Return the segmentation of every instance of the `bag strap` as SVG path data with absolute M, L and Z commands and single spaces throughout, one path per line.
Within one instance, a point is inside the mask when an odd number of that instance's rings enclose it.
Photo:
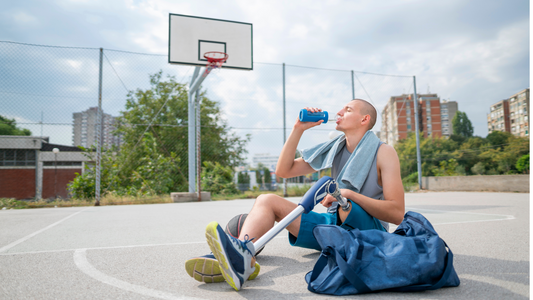
M 441 277 L 437 283 L 433 284 L 428 284 L 412 285 L 408 286 L 389 289 L 387 289 L 391 291 L 406 292 L 416 291 L 429 290 L 435 290 L 443 287 L 447 281 L 453 269 L 453 254 L 451 250 L 448 246 L 445 241 L 440 238 L 439 239 L 443 242 L 445 246 L 448 250 L 448 252 L 446 256 L 446 260 L 443 273 Z
M 335 248 L 335 253 L 334 253 L 336 260 L 337 264 L 340 270 L 346 279 L 356 288 L 359 293 L 368 293 L 372 291 L 363 281 L 356 273 L 351 266 L 349 266 L 345 260 L 339 253 Z

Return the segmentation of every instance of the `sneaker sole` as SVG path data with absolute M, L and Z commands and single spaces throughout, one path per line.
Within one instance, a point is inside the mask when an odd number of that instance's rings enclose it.
M 191 259 L 186 262 L 185 267 L 188 274 L 194 279 L 200 282 L 211 283 L 221 282 L 225 281 L 221 271 L 220 270 L 218 262 L 210 259 L 200 257 L 198 258 Z
M 189 259 L 186 263 L 185 267 L 188 274 L 194 279 L 200 282 L 209 283 L 213 283 L 224 282 L 225 280 L 219 267 L 218 261 L 202 257 L 195 258 Z M 258 275 L 260 270 L 260 266 L 256 261 L 255 267 L 255 271 L 249 276 L 248 280 L 254 280 Z
M 222 272 L 222 274 L 228 284 L 233 287 L 237 291 L 239 291 L 241 287 L 241 284 L 239 280 L 234 280 L 234 278 L 238 278 L 237 276 L 230 267 L 226 259 L 226 253 L 223 246 L 220 244 L 219 235 L 217 230 L 218 224 L 217 222 L 212 222 L 207 225 L 206 231 L 206 238 L 209 246 L 213 254 L 217 259 L 219 263 L 219 267 Z

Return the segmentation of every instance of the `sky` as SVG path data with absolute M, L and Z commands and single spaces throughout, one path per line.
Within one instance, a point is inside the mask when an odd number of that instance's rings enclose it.
M 381 111 L 391 96 L 412 92 L 414 74 L 418 93 L 437 93 L 440 98 L 458 102 L 459 110 L 466 112 L 474 127 L 474 135 L 487 136 L 487 115 L 491 105 L 530 86 L 530 47 L 529 0 L 492 1 L 470 0 L 427 1 L 413 0 L 381 1 L 298 1 L 278 1 L 82 0 L 14 1 L 0 0 L 0 41 L 53 46 L 99 48 L 150 54 L 155 56 L 135 56 L 122 52 L 107 51 L 104 69 L 104 111 L 116 116 L 123 109 L 126 90 L 147 87 L 149 76 L 160 69 L 184 82 L 190 80 L 192 67 L 167 65 L 169 17 L 170 13 L 253 23 L 253 71 L 218 70 L 207 78 L 203 86 L 209 97 L 220 102 L 225 118 L 237 135 L 252 134 L 249 152 L 278 154 L 282 145 L 282 63 L 286 64 L 287 135 L 301 107 L 309 106 L 320 107 L 333 114 L 352 98 L 351 70 L 355 70 L 354 88 L 356 96 L 370 100 Z M 97 89 L 98 53 L 96 49 L 33 48 L 20 45 L 0 43 L 0 89 L 0 113 L 16 120 L 39 136 L 41 128 L 30 123 L 40 122 L 56 123 L 55 127 L 46 126 L 43 133 L 56 143 L 72 144 L 72 127 L 64 124 L 72 123 L 72 114 L 96 105 L 95 93 Z M 300 146 L 305 147 L 324 140 L 334 129 L 330 122 L 305 137 Z M 407 76 L 393 77 L 371 75 L 364 72 Z M 381 121 L 379 117 L 374 131 L 380 131 Z

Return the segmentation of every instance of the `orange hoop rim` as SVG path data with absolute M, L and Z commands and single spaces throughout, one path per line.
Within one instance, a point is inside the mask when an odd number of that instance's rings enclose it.
M 228 58 L 228 54 L 224 53 L 225 52 L 214 51 L 211 51 L 204 53 L 204 58 L 206 58 L 207 59 L 209 63 L 224 63 Z M 215 57 L 217 56 L 223 56 L 221 57 Z

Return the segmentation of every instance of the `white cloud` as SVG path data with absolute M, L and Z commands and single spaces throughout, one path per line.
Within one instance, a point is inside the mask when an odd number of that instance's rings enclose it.
M 66 64 L 70 67 L 78 70 L 80 69 L 83 63 L 84 62 L 73 60 L 67 59 L 66 61 L 65 59 Z
M 12 17 L 14 21 L 22 25 L 36 25 L 39 23 L 37 18 L 32 15 L 28 13 L 23 11 L 20 11 L 13 14 Z

